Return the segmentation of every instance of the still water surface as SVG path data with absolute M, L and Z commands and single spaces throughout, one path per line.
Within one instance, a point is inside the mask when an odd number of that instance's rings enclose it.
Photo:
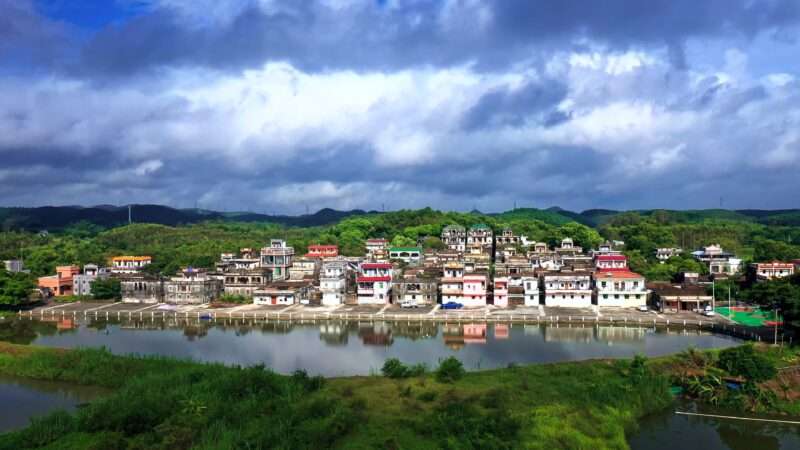
M 105 347 L 115 353 L 155 354 L 240 365 L 262 364 L 280 373 L 289 373 L 297 369 L 328 376 L 364 375 L 379 371 L 385 359 L 394 357 L 408 363 L 424 363 L 434 367 L 440 359 L 450 356 L 458 357 L 468 369 L 503 368 L 512 363 L 545 363 L 611 357 L 630 357 L 637 354 L 655 356 L 677 352 L 692 346 L 699 348 L 725 347 L 736 345 L 739 341 L 731 337 L 690 330 L 657 330 L 639 327 L 514 325 L 477 323 L 459 324 L 324 321 L 315 323 L 279 322 L 207 322 L 201 321 L 109 322 L 101 321 L 77 322 L 70 319 L 51 323 L 19 319 L 0 323 L 0 339 L 57 347 Z

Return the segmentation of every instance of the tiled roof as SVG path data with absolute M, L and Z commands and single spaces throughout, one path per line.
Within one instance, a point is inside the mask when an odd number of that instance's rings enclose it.
M 391 263 L 362 263 L 361 267 L 364 269 L 377 269 L 382 268 L 387 269 L 391 269 L 392 267 Z
M 376 276 L 372 277 L 368 276 L 361 276 L 357 277 L 357 282 L 382 282 L 380 281 L 386 282 L 391 281 L 391 277 L 389 276 Z
M 595 273 L 595 279 L 638 279 L 645 278 L 641 275 L 630 271 L 612 270 L 605 270 Z

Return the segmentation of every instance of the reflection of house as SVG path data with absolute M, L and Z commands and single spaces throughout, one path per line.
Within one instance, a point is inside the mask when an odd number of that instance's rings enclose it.
M 195 269 L 190 267 L 180 272 L 177 276 L 169 278 L 164 284 L 165 302 L 175 304 L 202 304 L 209 303 L 214 300 L 218 299 L 222 291 L 222 280 L 212 276 L 202 269 Z
M 272 239 L 267 247 L 262 248 L 260 252 L 262 267 L 271 271 L 273 280 L 284 280 L 289 278 L 288 270 L 292 265 L 294 253 L 293 247 L 287 246 L 285 241 L 278 239 Z
M 457 351 L 463 348 L 465 344 L 464 341 L 463 329 L 461 325 L 457 324 L 444 324 L 442 327 L 442 335 L 445 346 L 453 350 Z
M 643 305 L 647 305 L 647 297 L 649 293 L 645 286 L 645 280 L 643 276 L 626 270 L 607 270 L 603 271 L 598 271 L 595 275 L 595 285 L 597 305 L 602 306 L 627 307 L 635 307 Z
M 48 295 L 58 296 L 64 296 L 73 295 L 73 277 L 79 274 L 80 270 L 78 266 L 57 266 L 55 275 L 40 277 L 38 279 L 38 288 Z
M 385 323 L 378 322 L 373 325 L 358 328 L 358 334 L 362 341 L 366 345 L 373 345 L 388 346 L 393 343 L 393 337 L 391 328 Z
M 320 339 L 329 345 L 346 345 L 348 341 L 348 330 L 344 323 L 330 321 L 326 321 L 321 323 L 319 328 L 320 332 Z
M 112 265 L 111 269 L 113 274 L 124 274 L 137 273 L 152 262 L 152 258 L 149 256 L 116 256 L 111 259 Z
M 415 265 L 420 263 L 422 255 L 422 249 L 417 247 L 392 247 L 389 251 L 389 258 L 393 260 L 399 260 L 409 264 Z
M 163 280 L 159 277 L 141 274 L 130 274 L 120 278 L 122 301 L 130 303 L 158 303 L 163 301 L 164 291 Z
M 586 343 L 595 341 L 595 331 L 594 327 L 571 326 L 557 326 L 547 326 L 542 328 L 545 342 L 582 342 Z
M 703 286 L 686 284 L 680 285 L 675 285 L 668 283 L 656 282 L 658 283 L 651 283 L 648 287 L 652 289 L 654 302 L 662 313 L 675 313 L 681 311 L 687 311 L 702 310 L 711 305 L 712 297 Z
M 506 324 L 499 324 L 499 323 L 494 325 L 494 336 L 496 340 L 501 340 L 509 339 L 509 326 Z
M 360 265 L 360 272 L 356 280 L 357 284 L 358 304 L 385 304 L 390 302 L 390 293 L 392 286 L 392 265 L 389 263 L 369 263 L 365 262 Z
M 101 268 L 94 264 L 88 264 L 84 266 L 82 274 L 73 275 L 73 287 L 74 295 L 83 296 L 87 296 L 92 294 L 92 283 L 99 278 L 104 279 L 110 277 L 110 271 L 106 268 Z
M 550 306 L 573 307 L 587 307 L 591 306 L 591 289 L 590 276 L 588 273 L 574 272 L 551 272 L 544 275 L 543 286 L 545 291 L 544 296 L 545 305 Z
M 463 339 L 464 343 L 471 344 L 477 343 L 480 344 L 486 344 L 487 326 L 484 322 L 483 324 L 463 324 Z
M 643 341 L 646 336 L 646 329 L 637 327 L 604 326 L 597 326 L 597 339 L 606 342 L 620 342 Z
M 463 226 L 457 225 L 450 225 L 443 228 L 441 236 L 441 240 L 448 249 L 464 253 L 466 248 L 466 230 Z
M 755 263 L 750 265 L 750 272 L 751 278 L 758 280 L 769 280 L 788 277 L 792 276 L 795 271 L 794 263 L 787 263 L 776 261 L 768 263 Z

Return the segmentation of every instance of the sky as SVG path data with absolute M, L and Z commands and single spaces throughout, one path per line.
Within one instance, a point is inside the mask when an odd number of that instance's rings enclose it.
M 607 0 L 602 2 L 507 0 L 0 0 L 0 204 L 7 206 L 76 205 L 150 203 L 221 210 L 297 214 L 324 208 L 396 209 L 430 207 L 447 210 L 496 212 L 519 207 L 582 209 L 800 208 L 800 0 Z

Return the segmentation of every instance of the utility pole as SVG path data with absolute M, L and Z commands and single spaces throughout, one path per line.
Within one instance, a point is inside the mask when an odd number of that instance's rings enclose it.
M 779 308 L 777 302 L 774 309 L 775 311 L 775 317 L 774 324 L 775 322 L 774 331 L 774 345 L 777 345 L 778 325 L 778 321 L 779 315 L 778 316 Z
M 715 310 L 715 279 L 712 279 L 712 311 Z
M 129 204 L 128 207 L 128 216 L 129 226 L 132 222 L 132 205 Z

